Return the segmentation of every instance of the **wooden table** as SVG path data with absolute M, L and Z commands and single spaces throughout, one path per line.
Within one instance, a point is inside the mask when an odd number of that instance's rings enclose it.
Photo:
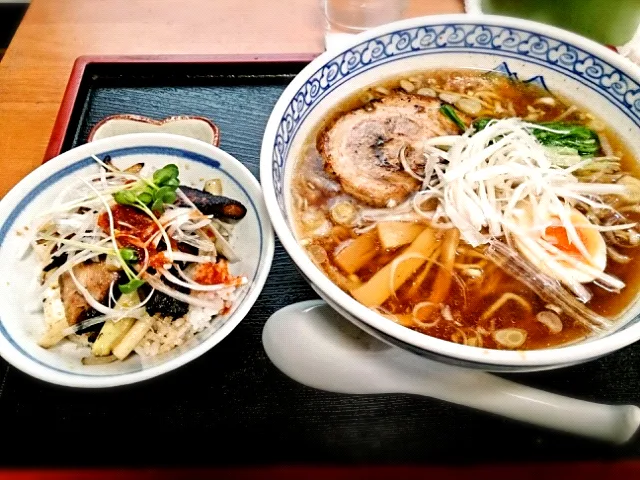
M 109 0 L 33 0 L 0 66 L 0 197 L 41 163 L 72 66 L 76 58 L 83 55 L 116 54 L 307 53 L 320 53 L 324 48 L 324 19 L 320 0 Z M 411 0 L 409 11 L 410 16 L 463 12 L 463 0 Z

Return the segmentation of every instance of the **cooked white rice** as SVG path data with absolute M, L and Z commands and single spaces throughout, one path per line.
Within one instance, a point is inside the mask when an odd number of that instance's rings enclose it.
M 185 317 L 172 321 L 172 317 L 162 317 L 159 313 L 153 317 L 154 321 L 150 329 L 139 344 L 134 350 L 140 355 L 149 356 L 154 356 L 168 351 L 186 342 L 194 334 L 191 326 L 187 321 Z
M 211 324 L 214 317 L 211 308 L 197 307 L 191 306 L 188 313 L 183 317 L 172 321 L 172 317 L 164 317 L 160 314 L 156 314 L 153 318 L 153 322 L 149 331 L 134 350 L 138 354 L 142 356 L 153 356 L 167 352 L 183 344 L 196 334 L 204 330 Z M 214 292 L 197 292 L 201 296 L 214 294 L 220 301 L 220 312 L 231 308 L 237 297 L 239 290 L 236 286 Z M 210 296 L 209 300 L 213 300 Z

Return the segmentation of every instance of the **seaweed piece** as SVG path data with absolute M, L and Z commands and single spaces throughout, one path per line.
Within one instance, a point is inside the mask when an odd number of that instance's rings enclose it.
M 51 262 L 43 268 L 43 271 L 46 272 L 50 271 L 61 266 L 67 261 L 68 255 L 67 253 L 63 253 L 62 255 L 55 256 L 53 257 Z
M 105 322 L 101 322 L 81 329 L 76 332 L 76 334 L 80 335 L 89 333 L 88 340 L 91 344 L 95 341 L 101 329 Z M 81 321 L 84 321 L 101 315 L 102 314 L 92 307 L 88 310 L 87 310 Z
M 183 317 L 188 313 L 189 307 L 187 303 L 173 298 L 156 290 L 145 306 L 146 312 L 151 316 L 159 313 L 165 316 L 175 319 Z M 139 288 L 145 297 L 148 296 L 151 291 L 151 287 L 147 284 L 146 284 Z M 173 288 L 184 293 L 189 293 L 189 289 L 183 287 L 172 285 Z

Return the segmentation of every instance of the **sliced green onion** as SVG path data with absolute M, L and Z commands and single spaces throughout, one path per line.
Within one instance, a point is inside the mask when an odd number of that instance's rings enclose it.
M 133 278 L 128 282 L 124 284 L 119 284 L 118 287 L 122 294 L 128 294 L 134 292 L 140 287 L 145 284 L 145 281 L 138 278 Z
M 84 249 L 95 252 L 110 255 L 116 255 L 115 251 L 111 248 L 103 247 L 83 242 L 57 237 L 42 233 L 38 233 L 38 238 L 45 240 L 52 241 L 58 243 L 66 244 L 80 249 Z
M 120 251 L 120 255 L 122 259 L 128 262 L 137 261 L 138 257 L 137 253 L 134 249 L 128 248 L 121 248 Z

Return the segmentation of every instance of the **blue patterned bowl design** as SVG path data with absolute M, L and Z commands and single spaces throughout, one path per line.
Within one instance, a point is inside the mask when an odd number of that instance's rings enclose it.
M 382 26 L 359 35 L 340 51 L 326 52 L 315 60 L 297 76 L 285 91 L 274 109 L 264 136 L 261 160 L 261 180 L 272 222 L 283 244 L 314 289 L 345 316 L 380 338 L 418 353 L 444 361 L 488 370 L 515 371 L 547 369 L 581 362 L 601 356 L 640 338 L 640 325 L 637 321 L 638 302 L 631 306 L 621 324 L 628 335 L 621 339 L 620 332 L 574 346 L 526 353 L 491 351 L 450 344 L 394 325 L 385 325 L 378 316 L 369 311 L 332 284 L 313 266 L 295 240 L 289 221 L 287 184 L 300 146 L 315 126 L 340 100 L 366 86 L 389 77 L 436 68 L 477 68 L 496 71 L 525 82 L 535 83 L 572 100 L 608 121 L 636 156 L 640 156 L 640 69 L 622 56 L 596 43 L 565 31 L 533 22 L 504 17 L 477 15 L 450 15 L 417 18 Z

